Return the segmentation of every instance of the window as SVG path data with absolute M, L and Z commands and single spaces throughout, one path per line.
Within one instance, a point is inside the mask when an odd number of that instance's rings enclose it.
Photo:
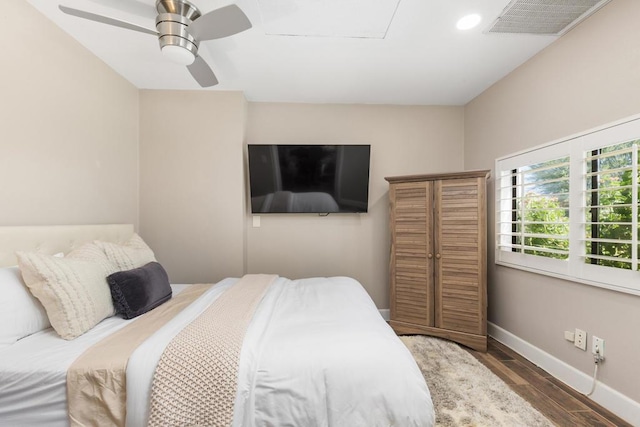
M 627 269 L 637 270 L 637 255 L 633 256 L 633 230 L 637 228 L 637 212 L 635 224 L 633 218 L 633 189 L 638 190 L 637 181 L 634 187 L 633 173 L 638 174 L 637 164 L 638 140 L 593 150 L 587 157 L 585 221 L 586 225 L 585 261 L 591 264 Z
M 636 118 L 628 121 L 496 160 L 496 263 L 640 295 L 640 211 L 639 207 L 640 189 L 640 119 Z
M 511 206 L 509 213 L 512 221 L 507 221 L 511 228 L 509 232 L 505 233 L 507 239 L 501 239 L 503 245 L 515 252 L 567 260 L 569 252 L 569 158 L 565 157 L 533 165 L 529 165 L 513 169 L 510 176 L 511 184 L 509 188 L 511 195 L 509 199 Z

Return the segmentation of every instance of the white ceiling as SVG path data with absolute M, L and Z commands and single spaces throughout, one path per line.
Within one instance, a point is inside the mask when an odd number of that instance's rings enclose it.
M 201 89 L 184 67 L 170 62 L 161 55 L 156 37 L 66 15 L 57 9 L 59 4 L 127 21 L 155 29 L 155 0 L 27 0 L 34 6 L 135 86 L 141 89 L 241 90 L 250 102 L 357 103 L 420 105 L 463 105 L 555 40 L 555 36 L 516 34 L 485 34 L 487 30 L 507 5 L 510 0 L 376 0 L 375 3 L 390 2 L 394 7 L 379 7 L 387 13 L 392 9 L 383 38 L 359 38 L 339 36 L 295 36 L 274 34 L 277 11 L 264 9 L 264 5 L 277 0 L 237 0 L 236 4 L 244 11 L 254 26 L 249 30 L 224 39 L 201 42 L 199 53 L 216 73 L 220 84 L 212 88 Z M 456 20 L 469 13 L 479 13 L 483 19 L 477 28 L 463 32 L 456 29 Z M 327 14 L 315 13 L 320 28 L 325 21 L 333 34 L 344 34 L 335 24 L 346 20 L 323 18 L 339 12 L 327 8 Z M 190 0 L 204 13 L 229 4 L 228 0 Z M 348 9 L 358 11 L 374 0 L 339 0 L 337 4 L 350 5 Z M 278 19 L 286 28 L 301 28 L 295 14 Z M 285 0 L 290 3 L 307 2 L 317 7 L 328 0 Z

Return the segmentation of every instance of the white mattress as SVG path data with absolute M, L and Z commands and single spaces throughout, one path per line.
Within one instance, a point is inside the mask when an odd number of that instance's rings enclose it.
M 88 332 L 73 340 L 67 341 L 61 338 L 50 328 L 24 338 L 11 346 L 0 349 L 0 426 L 33 426 L 64 427 L 68 426 L 66 399 L 66 372 L 73 361 L 92 345 L 136 319 L 130 321 L 114 316 L 104 320 Z M 175 296 L 189 285 L 171 285 Z

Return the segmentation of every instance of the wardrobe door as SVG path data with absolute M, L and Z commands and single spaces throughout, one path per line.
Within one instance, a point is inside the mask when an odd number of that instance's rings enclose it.
M 465 178 L 434 181 L 435 217 L 435 250 L 436 254 L 435 269 L 435 327 L 478 335 L 486 335 L 486 286 L 485 279 L 486 273 L 485 224 L 486 220 L 485 183 L 484 178 Z
M 391 216 L 391 292 L 391 320 L 424 326 L 434 326 L 433 297 L 434 293 L 433 276 L 433 253 L 432 249 L 433 215 L 432 210 L 433 184 L 429 182 L 393 183 L 390 188 Z

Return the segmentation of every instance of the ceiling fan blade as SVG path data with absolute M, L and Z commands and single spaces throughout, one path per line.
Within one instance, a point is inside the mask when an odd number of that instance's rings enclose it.
M 242 10 L 237 5 L 233 4 L 212 11 L 205 14 L 196 19 L 189 25 L 188 30 L 190 34 L 200 41 L 216 39 L 226 37 L 246 30 L 252 27 L 251 23 Z
M 106 24 L 140 32 L 157 36 L 158 34 L 156 31 L 131 23 L 124 21 L 80 10 L 71 8 L 59 4 L 59 9 L 63 12 L 70 15 Z
M 195 60 L 192 64 L 187 66 L 188 70 L 197 82 L 203 87 L 209 87 L 218 84 L 218 80 L 213 72 L 206 62 L 198 55 Z
M 130 13 L 131 14 L 146 18 L 155 17 L 157 13 L 155 6 L 143 0 L 88 0 L 90 1 L 105 6 Z

